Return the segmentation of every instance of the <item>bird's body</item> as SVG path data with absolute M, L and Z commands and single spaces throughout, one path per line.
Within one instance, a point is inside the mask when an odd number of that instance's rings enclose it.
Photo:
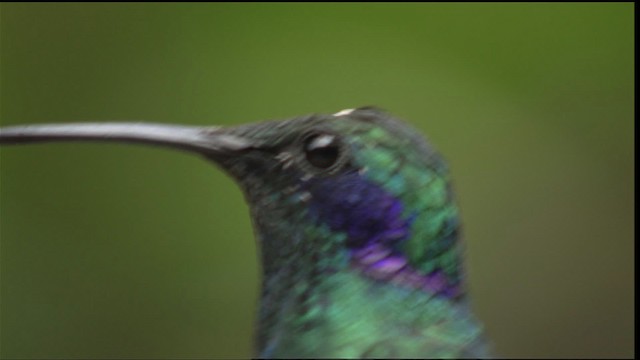
M 318 300 L 296 302 L 295 297 L 305 290 L 298 290 L 277 309 L 279 319 L 273 324 L 260 324 L 265 343 L 259 356 L 267 358 L 318 358 L 323 357 L 340 358 L 447 358 L 486 357 L 487 353 L 481 335 L 481 328 L 470 313 L 466 304 L 451 304 L 445 299 L 435 298 L 423 293 L 397 287 L 388 283 L 374 283 L 354 272 L 344 271 L 321 281 L 317 294 L 310 295 Z
M 228 128 L 189 129 L 181 142 L 165 133 L 132 141 L 172 146 L 201 153 L 231 175 L 243 190 L 250 207 L 263 268 L 261 296 L 256 335 L 257 357 L 311 357 L 354 358 L 371 357 L 435 358 L 486 357 L 488 353 L 481 326 L 471 313 L 463 282 L 459 217 L 446 165 L 438 153 L 413 129 L 376 109 L 362 108 L 329 115 L 312 115 L 284 121 L 274 121 Z M 24 132 L 8 129 L 0 133 L 0 143 L 36 141 L 52 134 L 34 136 L 37 131 Z M 92 139 L 106 140 L 99 134 L 71 134 L 67 132 L 55 139 L 75 140 Z M 112 129 L 107 140 L 133 140 Z

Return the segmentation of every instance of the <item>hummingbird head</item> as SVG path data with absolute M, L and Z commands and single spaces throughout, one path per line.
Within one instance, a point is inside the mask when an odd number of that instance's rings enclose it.
M 448 170 L 442 158 L 416 130 L 375 108 L 367 107 L 343 111 L 330 115 L 310 115 L 282 121 L 270 121 L 233 127 L 193 127 L 176 125 L 141 123 L 91 123 L 19 126 L 0 129 L 0 144 L 10 144 L 53 141 L 106 141 L 139 143 L 171 147 L 204 155 L 232 176 L 243 190 L 250 205 L 256 236 L 261 249 L 265 280 L 275 282 L 284 277 L 293 279 L 291 284 L 305 284 L 312 287 L 318 278 L 339 271 L 356 271 L 368 280 L 389 282 L 452 299 L 462 298 L 458 211 L 453 198 Z M 265 288 L 275 288 L 266 283 Z
M 441 156 L 417 131 L 380 110 L 370 107 L 342 111 L 332 115 L 311 115 L 284 121 L 271 121 L 225 129 L 224 133 L 252 145 L 232 154 L 215 154 L 207 156 L 234 177 L 242 188 L 250 205 L 257 239 L 261 249 L 266 282 L 284 272 L 295 275 L 292 286 L 301 281 L 313 285 L 314 278 L 348 269 L 374 281 L 384 281 L 454 299 L 462 297 L 458 210 L 454 201 L 447 167 Z
M 367 107 L 325 115 L 310 115 L 282 121 L 270 121 L 233 127 L 197 127 L 143 123 L 91 123 L 5 127 L 0 129 L 0 144 L 10 144 L 65 140 L 131 142 L 171 147 L 200 154 L 232 176 L 242 189 L 249 204 L 262 262 L 262 290 L 257 339 L 261 357 L 287 355 L 316 357 L 320 354 L 342 356 L 384 357 L 403 347 L 406 354 L 439 354 L 438 349 L 456 354 L 475 343 L 481 330 L 469 314 L 462 284 L 461 245 L 458 239 L 460 224 L 447 167 L 441 156 L 416 130 L 378 109 Z M 406 338 L 403 346 L 397 342 Z

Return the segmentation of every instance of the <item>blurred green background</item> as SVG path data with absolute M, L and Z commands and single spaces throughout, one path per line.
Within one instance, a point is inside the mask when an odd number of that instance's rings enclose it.
M 470 285 L 474 309 L 483 321 L 499 355 L 507 357 L 633 357 L 634 231 L 633 218 L 634 16 L 632 3 L 496 4 L 441 3 L 387 4 L 1 4 L 1 125 L 77 121 L 140 120 L 189 124 L 233 124 L 339 110 L 364 105 L 379 105 L 423 130 L 449 160 L 463 214 Z M 198 157 L 162 149 L 128 145 L 75 143 L 3 148 L 0 154 L 1 357 L 8 358 L 231 358 L 250 357 L 259 272 L 248 211 L 241 194 L 231 180 Z

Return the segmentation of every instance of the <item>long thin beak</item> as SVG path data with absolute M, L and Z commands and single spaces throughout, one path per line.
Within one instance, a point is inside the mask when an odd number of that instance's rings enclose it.
M 67 141 L 99 141 L 137 143 L 156 145 L 185 150 L 215 157 L 248 149 L 252 147 L 251 140 L 225 133 L 224 128 L 218 127 L 201 127 L 147 123 L 116 123 L 92 123 L 58 124 L 15 126 L 0 128 L 0 145 L 33 143 L 38 142 Z

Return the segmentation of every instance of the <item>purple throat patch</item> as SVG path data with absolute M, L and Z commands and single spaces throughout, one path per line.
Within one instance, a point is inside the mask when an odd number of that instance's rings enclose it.
M 394 196 L 378 185 L 366 179 L 355 171 L 337 177 L 327 178 L 313 178 L 302 185 L 311 194 L 309 215 L 317 222 L 327 224 L 332 231 L 347 233 L 347 245 L 351 253 L 351 265 L 365 276 L 378 280 L 382 280 L 405 286 L 451 297 L 459 296 L 460 292 L 458 284 L 450 284 L 445 274 L 440 269 L 427 274 L 422 274 L 412 267 L 405 255 L 399 250 L 401 243 L 409 238 L 414 216 L 407 219 L 402 217 L 404 207 L 402 201 Z

